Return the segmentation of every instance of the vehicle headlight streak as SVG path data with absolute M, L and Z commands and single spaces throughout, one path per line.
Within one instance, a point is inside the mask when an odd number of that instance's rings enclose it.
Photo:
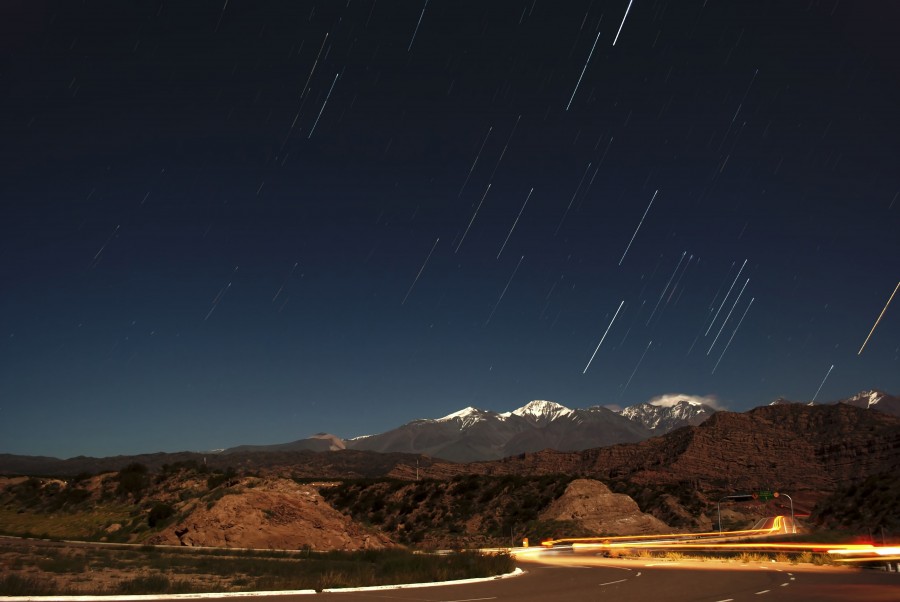
M 609 537 L 601 538 L 567 538 L 542 541 L 544 549 L 560 545 L 571 545 L 572 549 L 611 550 L 650 550 L 716 552 L 809 552 L 837 556 L 836 561 L 843 562 L 888 561 L 900 560 L 900 547 L 877 546 L 870 544 L 840 544 L 821 542 L 735 542 L 734 539 L 745 539 L 755 537 L 767 537 L 784 531 L 789 523 L 784 516 L 775 516 L 771 527 L 766 528 L 724 532 L 683 533 Z

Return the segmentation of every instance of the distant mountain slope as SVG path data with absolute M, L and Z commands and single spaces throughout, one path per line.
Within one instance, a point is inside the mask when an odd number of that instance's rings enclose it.
M 546 449 L 569 451 L 642 440 L 652 435 L 648 429 L 606 408 L 600 407 L 573 410 L 551 401 L 536 400 L 511 412 L 499 413 L 470 407 L 441 418 L 416 420 L 384 433 L 346 441 L 348 448 L 384 452 L 418 453 L 454 461 L 471 461 L 499 459 L 507 456 Z
M 639 404 L 626 408 L 620 412 L 621 415 L 642 425 L 656 435 L 664 434 L 685 426 L 695 426 L 700 424 L 716 412 L 714 408 L 699 402 L 686 399 L 682 399 L 671 405 L 656 405 L 648 403 Z
M 882 391 L 873 389 L 874 390 L 864 390 L 848 398 L 832 402 L 828 402 L 820 404 L 812 401 L 806 402 L 796 402 L 780 397 L 768 405 L 796 404 L 803 404 L 811 406 L 816 405 L 841 404 L 849 405 L 868 410 L 874 410 L 896 416 L 900 416 L 900 397 L 894 396 L 886 393 Z
M 765 488 L 808 492 L 814 497 L 834 490 L 840 484 L 862 480 L 868 476 L 896 470 L 900 463 L 900 418 L 844 404 L 813 406 L 798 404 L 781 404 L 756 408 L 746 413 L 717 412 L 700 426 L 684 428 L 635 444 L 625 444 L 574 452 L 545 451 L 506 458 L 500 461 L 453 465 L 437 462 L 422 473 L 439 478 L 461 473 L 492 474 L 581 474 L 610 481 L 625 480 L 638 484 L 677 485 L 689 483 L 700 491 L 748 491 Z M 402 477 L 404 468 L 399 467 L 396 476 Z
M 838 403 L 856 406 L 865 409 L 871 409 L 887 413 L 896 416 L 900 416 L 900 397 L 890 395 L 882 391 L 876 390 L 870 390 L 868 391 L 862 391 L 849 398 L 841 400 Z
M 308 438 L 282 444 L 266 445 L 243 445 L 225 449 L 221 453 L 226 455 L 240 453 L 258 452 L 301 451 L 335 451 L 346 449 L 346 445 L 342 439 L 334 435 L 326 433 L 319 433 Z

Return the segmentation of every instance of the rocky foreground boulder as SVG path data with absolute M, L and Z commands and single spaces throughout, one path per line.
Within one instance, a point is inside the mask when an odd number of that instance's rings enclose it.
M 366 529 L 325 502 L 314 486 L 298 484 L 288 479 L 260 479 L 248 478 L 229 490 L 219 499 L 209 503 L 200 500 L 183 510 L 186 514 L 185 518 L 150 538 L 146 543 L 192 546 L 210 546 L 236 548 L 343 550 L 377 549 L 394 546 L 393 542 L 383 533 Z
M 654 516 L 641 512 L 636 502 L 629 495 L 614 493 L 605 485 L 599 481 L 588 479 L 576 479 L 569 484 L 564 494 L 549 505 L 541 514 L 541 520 L 575 521 L 587 531 L 607 535 L 629 535 L 663 533 L 671 533 L 672 529 Z

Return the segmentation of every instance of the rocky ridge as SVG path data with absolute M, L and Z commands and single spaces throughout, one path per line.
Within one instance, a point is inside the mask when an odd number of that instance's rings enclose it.
M 317 488 L 311 485 L 302 485 L 286 479 L 263 479 L 247 478 L 236 484 L 220 498 L 210 503 L 199 501 L 189 504 L 180 510 L 186 517 L 145 541 L 151 544 L 245 548 L 335 550 L 379 549 L 392 546 L 393 542 L 381 532 L 364 528 L 336 510 L 323 499 Z
M 540 515 L 541 520 L 574 521 L 588 532 L 609 535 L 659 534 L 672 532 L 671 528 L 656 517 L 642 512 L 635 501 L 627 495 L 613 492 L 601 482 L 589 479 L 576 479 L 569 484 L 564 494 L 552 502 Z

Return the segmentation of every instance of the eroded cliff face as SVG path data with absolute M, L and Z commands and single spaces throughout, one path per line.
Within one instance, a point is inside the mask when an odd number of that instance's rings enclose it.
M 785 489 L 833 490 L 838 483 L 862 479 L 900 465 L 900 418 L 842 404 L 825 406 L 780 405 L 761 407 L 746 413 L 719 412 L 700 426 L 683 428 L 666 435 L 635 444 L 625 444 L 570 453 L 548 450 L 511 457 L 499 461 L 465 464 L 435 463 L 422 471 L 427 476 L 441 478 L 458 474 L 578 474 L 610 480 L 627 479 L 637 483 L 672 484 L 690 482 L 703 489 L 779 487 Z M 393 474 L 406 477 L 407 467 L 397 467 Z
M 315 486 L 301 485 L 286 479 L 249 479 L 244 480 L 226 495 L 211 503 L 200 500 L 183 509 L 187 514 L 184 519 L 150 538 L 146 543 L 194 546 L 209 546 L 242 548 L 336 550 L 357 550 L 389 547 L 394 544 L 387 536 L 379 532 L 367 530 L 330 506 L 321 496 Z
M 551 503 L 540 515 L 541 520 L 574 521 L 588 532 L 606 535 L 631 535 L 673 532 L 670 527 L 652 515 L 643 513 L 632 498 L 624 494 L 614 493 L 605 485 L 599 481 L 588 479 L 578 479 L 571 482 L 562 496 Z

